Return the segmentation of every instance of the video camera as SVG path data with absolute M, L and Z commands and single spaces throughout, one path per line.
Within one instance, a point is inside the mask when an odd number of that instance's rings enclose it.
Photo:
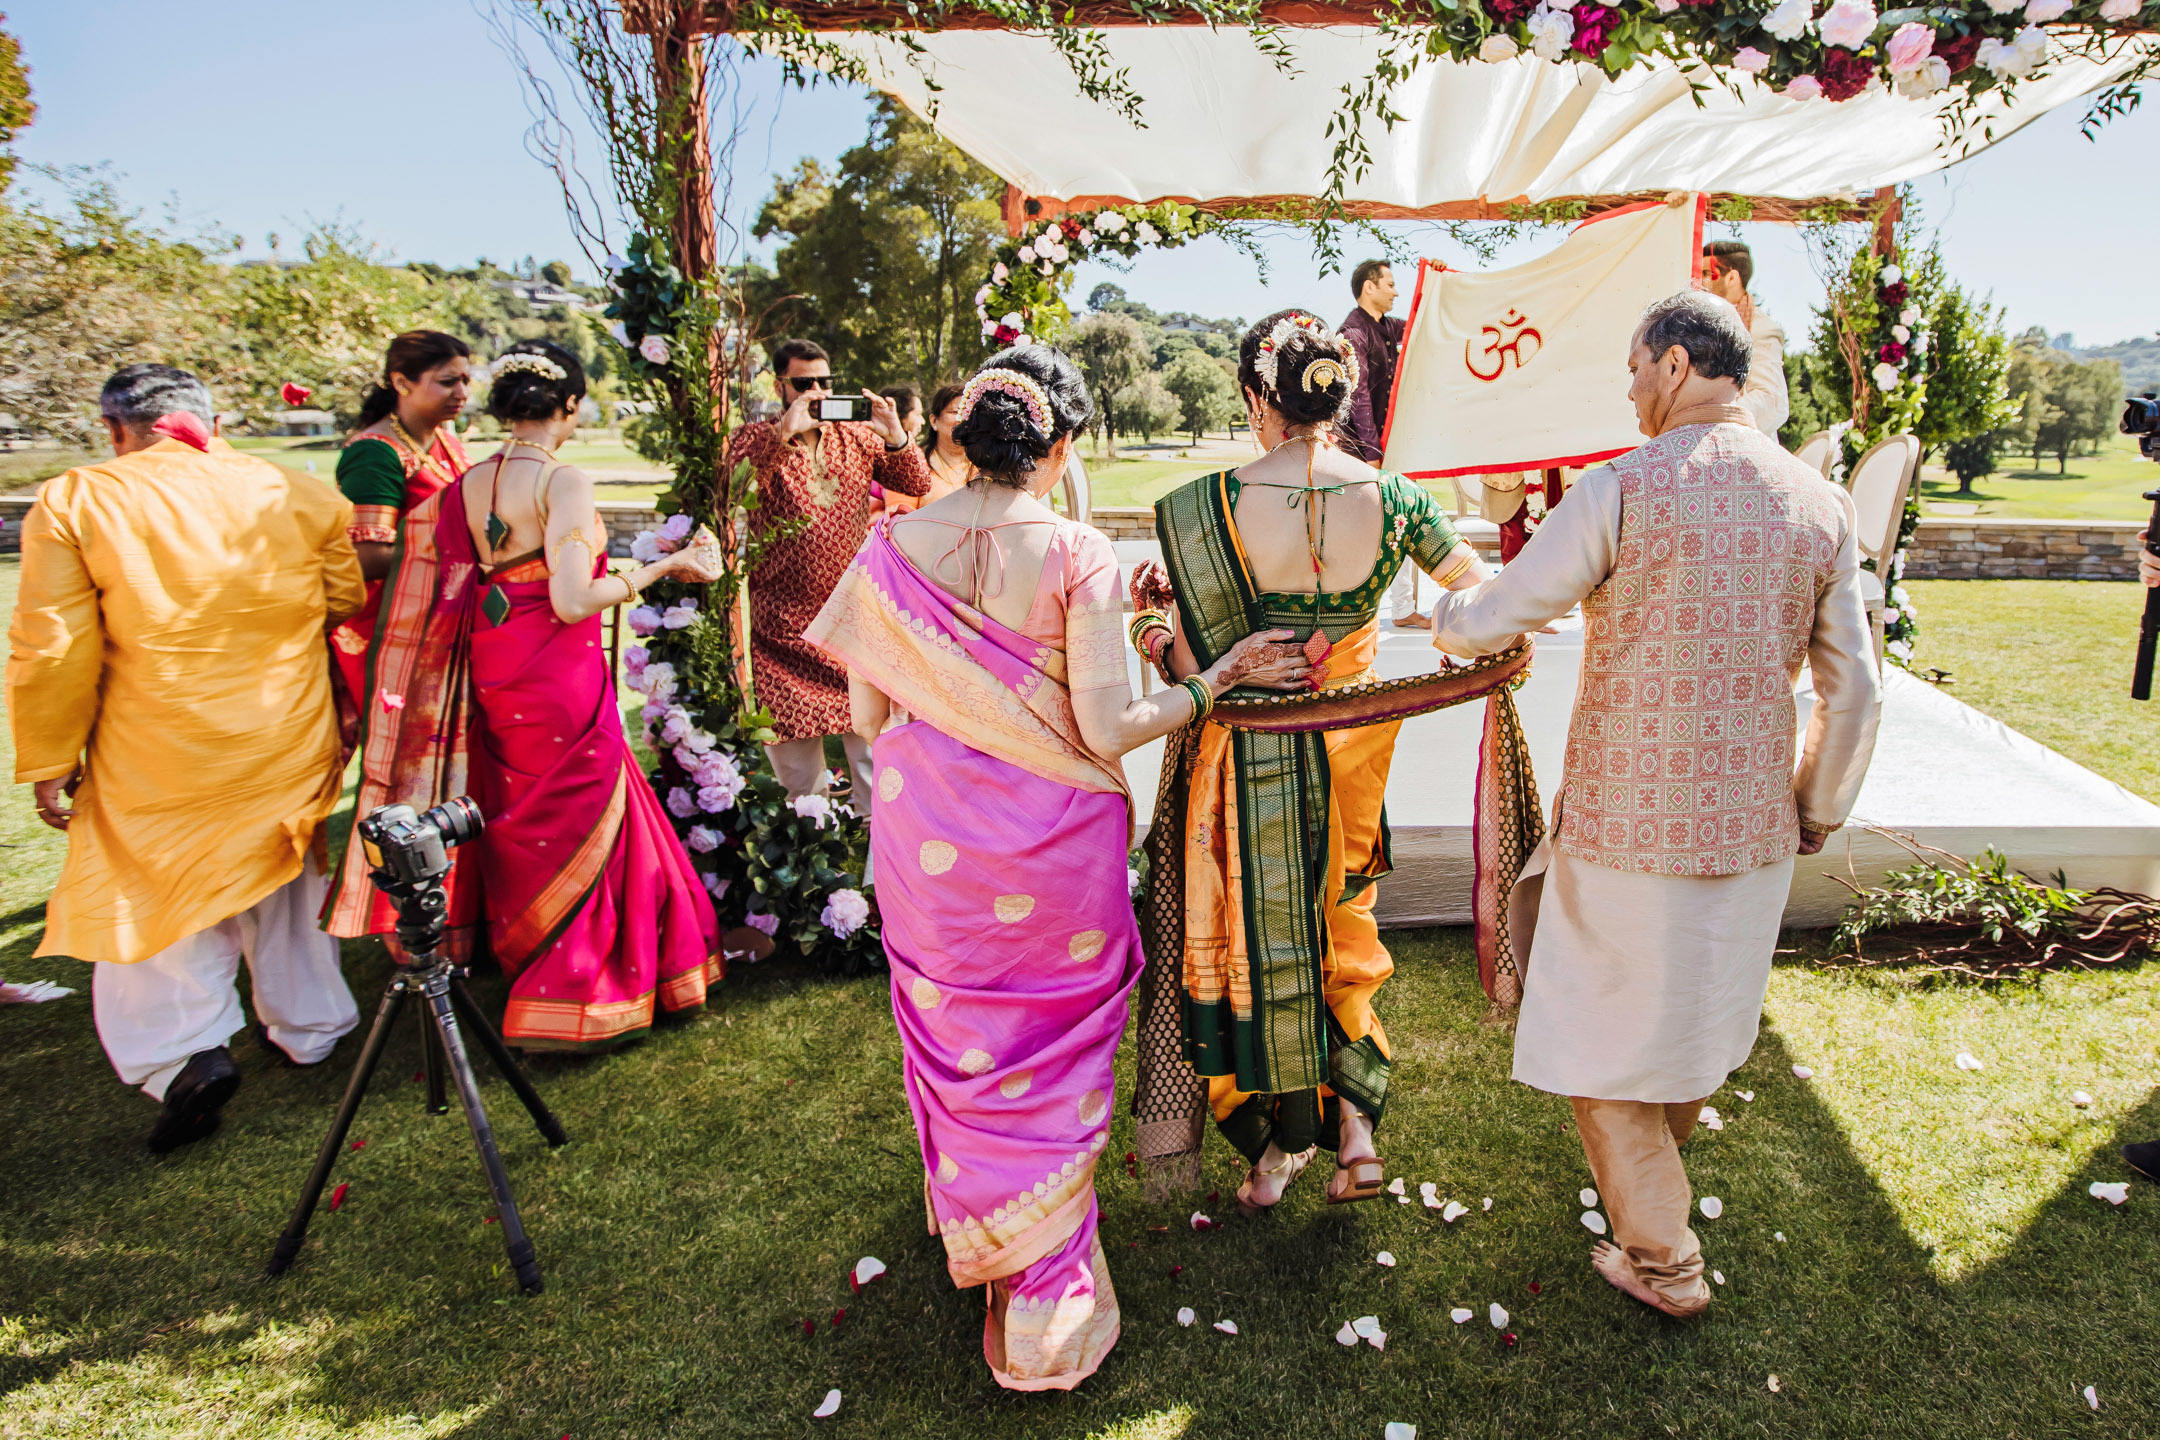
M 468 797 L 460 796 L 419 814 L 403 803 L 380 807 L 355 827 L 371 869 L 387 872 L 397 886 L 420 887 L 449 873 L 448 850 L 476 838 L 485 826 L 480 808 Z
M 2156 651 L 2160 649 L 2160 589 L 2147 589 L 2133 676 L 2132 699 L 2143 701 L 2150 699 Z M 2142 457 L 2160 461 L 2160 393 L 2149 391 L 2127 399 L 2119 427 L 2122 434 L 2137 436 Z M 2160 487 L 2142 494 L 2153 506 L 2146 533 L 2146 552 L 2160 558 Z

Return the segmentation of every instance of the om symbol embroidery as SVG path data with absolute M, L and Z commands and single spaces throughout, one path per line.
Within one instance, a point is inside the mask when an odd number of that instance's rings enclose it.
M 1465 364 L 1470 373 L 1481 381 L 1492 382 L 1501 377 L 1512 360 L 1518 370 L 1522 369 L 1542 346 L 1542 335 L 1511 305 L 1498 325 L 1484 325 L 1480 331 L 1486 342 L 1482 351 L 1475 350 L 1476 340 L 1467 340 L 1465 346 Z

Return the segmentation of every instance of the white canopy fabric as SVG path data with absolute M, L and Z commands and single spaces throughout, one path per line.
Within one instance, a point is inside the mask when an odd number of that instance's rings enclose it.
M 1590 63 L 1548 63 L 1527 55 L 1502 63 L 1428 61 L 1389 98 L 1406 123 L 1365 126 L 1375 163 L 1346 198 L 1407 207 L 1673 189 L 1782 197 L 1857 195 L 1941 169 L 1996 139 L 2127 72 L 2152 39 L 2140 36 L 2103 62 L 2059 53 L 2045 75 L 2019 83 L 2012 103 L 1988 94 L 1962 142 L 1945 139 L 1942 96 L 1913 101 L 1882 90 L 1842 102 L 1788 100 L 1740 75 L 1741 99 L 1714 83 L 1697 98 L 1686 75 L 1670 64 L 1609 77 Z M 1044 38 L 999 31 L 954 31 L 915 37 L 927 55 L 916 59 L 892 38 L 860 33 L 824 37 L 859 54 L 880 88 L 934 124 L 944 136 L 1027 194 L 1057 199 L 1096 195 L 1136 200 L 1314 195 L 1322 189 L 1334 142 L 1325 134 L 1345 82 L 1368 74 L 1383 42 L 1375 30 L 1286 30 L 1298 73 L 1286 76 L 1239 30 L 1160 26 L 1109 29 L 1105 44 L 1143 102 L 1143 129 L 1081 93 L 1065 61 Z

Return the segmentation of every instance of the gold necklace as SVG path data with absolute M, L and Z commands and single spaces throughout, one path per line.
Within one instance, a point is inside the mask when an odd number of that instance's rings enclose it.
M 402 423 L 394 410 L 388 417 L 394 434 L 415 456 L 420 467 L 434 470 L 446 480 L 451 479 L 435 461 L 432 455 L 432 445 L 423 449 L 417 439 Z

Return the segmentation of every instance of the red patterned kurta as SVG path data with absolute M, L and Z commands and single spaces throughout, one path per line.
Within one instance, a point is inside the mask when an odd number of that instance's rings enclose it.
M 756 468 L 760 497 L 759 524 L 769 527 L 802 517 L 811 523 L 769 550 L 750 577 L 753 682 L 758 701 L 772 711 L 780 740 L 844 733 L 850 728 L 846 673 L 803 639 L 802 633 L 824 604 L 868 534 L 871 482 L 899 495 L 922 496 L 932 478 L 919 446 L 909 444 L 889 452 L 881 435 L 867 424 L 829 423 L 821 426 L 816 464 L 807 434 L 792 444 L 780 440 L 774 422 L 756 422 L 735 433 L 728 450 L 729 464 L 748 458 Z

